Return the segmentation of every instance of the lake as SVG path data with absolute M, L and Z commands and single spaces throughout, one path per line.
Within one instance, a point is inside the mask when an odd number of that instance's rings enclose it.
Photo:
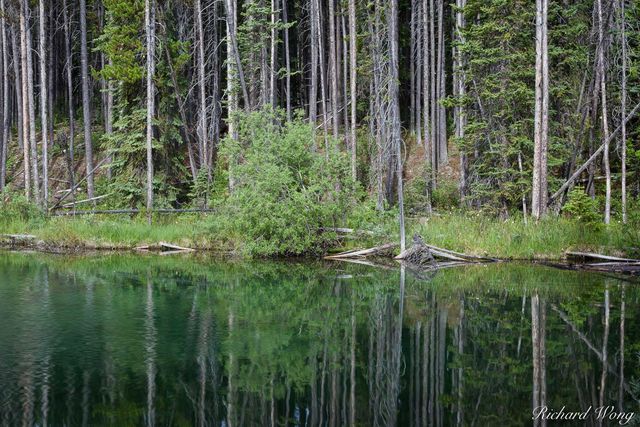
M 357 264 L 301 261 L 227 262 L 196 257 L 115 255 L 69 256 L 0 252 L 0 425 L 88 425 L 262 426 L 275 425 L 316 426 L 531 425 L 534 403 L 546 403 L 549 413 L 582 413 L 585 419 L 571 421 L 574 425 L 596 424 L 601 413 L 605 425 L 618 425 L 615 414 L 637 412 L 640 389 L 640 324 L 638 279 L 559 270 L 533 265 L 501 264 L 452 268 L 429 274 L 400 268 L 382 269 Z M 604 405 L 607 412 L 595 411 Z

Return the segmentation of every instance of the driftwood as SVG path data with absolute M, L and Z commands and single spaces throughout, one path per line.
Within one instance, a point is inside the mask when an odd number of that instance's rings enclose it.
M 498 259 L 492 258 L 475 256 L 457 252 L 437 247 L 432 245 L 426 244 L 420 236 L 416 234 L 413 238 L 413 246 L 400 254 L 395 259 L 402 260 L 421 265 L 433 262 L 436 258 L 445 259 L 449 261 L 467 263 L 492 262 L 498 261 Z
M 334 232 L 337 234 L 345 234 L 368 235 L 375 235 L 375 233 L 371 231 L 365 230 L 359 230 L 350 228 L 332 227 L 321 227 L 319 230 L 323 232 Z
M 399 245 L 395 243 L 389 243 L 367 249 L 359 249 L 342 252 L 337 254 L 331 255 L 324 257 L 327 259 L 360 258 L 365 258 L 369 256 L 375 256 L 390 252 L 390 251 Z
M 565 254 L 568 260 L 572 259 L 577 260 L 584 262 L 598 262 L 598 261 L 607 263 L 611 262 L 620 263 L 639 263 L 640 260 L 634 259 L 616 257 L 593 253 L 579 252 L 567 251 Z
M 134 209 L 114 209 L 112 210 L 92 210 L 56 211 L 51 215 L 56 216 L 67 216 L 86 215 L 109 214 L 137 214 L 142 212 L 146 212 L 146 210 Z M 152 209 L 153 213 L 167 214 L 188 213 L 205 213 L 216 212 L 216 209 Z
M 102 195 L 98 196 L 70 203 L 68 203 L 61 206 L 64 208 L 69 208 L 74 206 L 78 204 L 84 203 L 91 202 L 103 199 L 111 195 L 113 193 L 108 193 L 110 194 Z M 63 190 L 66 191 L 70 191 L 68 190 Z
M 431 250 L 424 242 L 420 236 L 416 234 L 413 237 L 413 245 L 394 258 L 396 259 L 406 261 L 414 265 L 419 266 L 432 265 L 435 261 L 434 255 Z
M 171 251 L 191 252 L 195 251 L 195 250 L 191 248 L 183 247 L 176 245 L 164 242 L 160 242 L 159 244 L 160 246 L 163 250 L 167 249 Z

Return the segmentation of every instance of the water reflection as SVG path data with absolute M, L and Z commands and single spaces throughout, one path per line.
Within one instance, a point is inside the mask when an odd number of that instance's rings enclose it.
M 541 406 L 575 412 L 609 405 L 618 411 L 638 408 L 640 368 L 638 361 L 638 288 L 623 281 L 589 274 L 507 265 L 442 271 L 427 280 L 403 269 L 383 272 L 363 266 L 286 263 L 225 264 L 186 259 L 110 257 L 69 259 L 19 254 L 0 254 L 0 425 L 164 425 L 237 426 L 253 425 L 328 426 L 365 425 L 380 426 L 545 425 L 545 419 L 531 420 L 533 408 Z M 593 409 L 587 419 L 575 425 L 615 425 L 618 421 L 599 418 Z

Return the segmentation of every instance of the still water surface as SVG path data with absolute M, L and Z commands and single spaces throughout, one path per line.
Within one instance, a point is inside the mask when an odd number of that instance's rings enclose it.
M 117 256 L 69 257 L 0 252 L 0 425 L 167 425 L 186 426 L 305 425 L 312 426 L 531 425 L 533 388 L 545 389 L 548 407 L 580 412 L 603 404 L 638 412 L 640 339 L 639 284 L 602 275 L 507 264 L 451 269 L 420 277 L 408 270 L 381 270 L 359 265 L 336 263 L 284 262 L 228 263 L 194 258 Z M 546 364 L 545 375 L 534 378 L 534 364 Z M 574 424 L 598 424 L 594 416 Z M 534 349 L 544 349 L 546 363 Z M 604 389 L 600 403 L 604 366 Z

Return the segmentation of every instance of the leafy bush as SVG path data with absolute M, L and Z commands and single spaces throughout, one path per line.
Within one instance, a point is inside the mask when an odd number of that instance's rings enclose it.
M 330 242 L 331 233 L 321 233 L 319 228 L 339 225 L 344 222 L 354 203 L 355 185 L 350 176 L 348 159 L 345 153 L 339 151 L 334 141 L 327 152 L 316 152 L 312 151 L 313 135 L 312 127 L 299 116 L 294 120 L 283 124 L 284 118 L 282 111 L 265 110 L 239 115 L 235 118 L 238 125 L 238 139 L 225 138 L 220 154 L 229 162 L 229 172 L 234 184 L 224 212 L 230 219 L 231 232 L 245 238 L 244 249 L 249 255 L 296 255 L 322 252 Z
M 587 195 L 582 187 L 574 187 L 570 193 L 569 193 L 567 202 L 564 206 L 562 211 L 564 215 L 576 221 L 591 225 L 600 225 L 601 221 L 597 201 L 592 199 Z
M 30 223 L 42 221 L 44 218 L 43 212 L 34 204 L 29 202 L 23 195 L 3 193 L 0 193 L 0 224 L 8 224 L 13 222 Z

